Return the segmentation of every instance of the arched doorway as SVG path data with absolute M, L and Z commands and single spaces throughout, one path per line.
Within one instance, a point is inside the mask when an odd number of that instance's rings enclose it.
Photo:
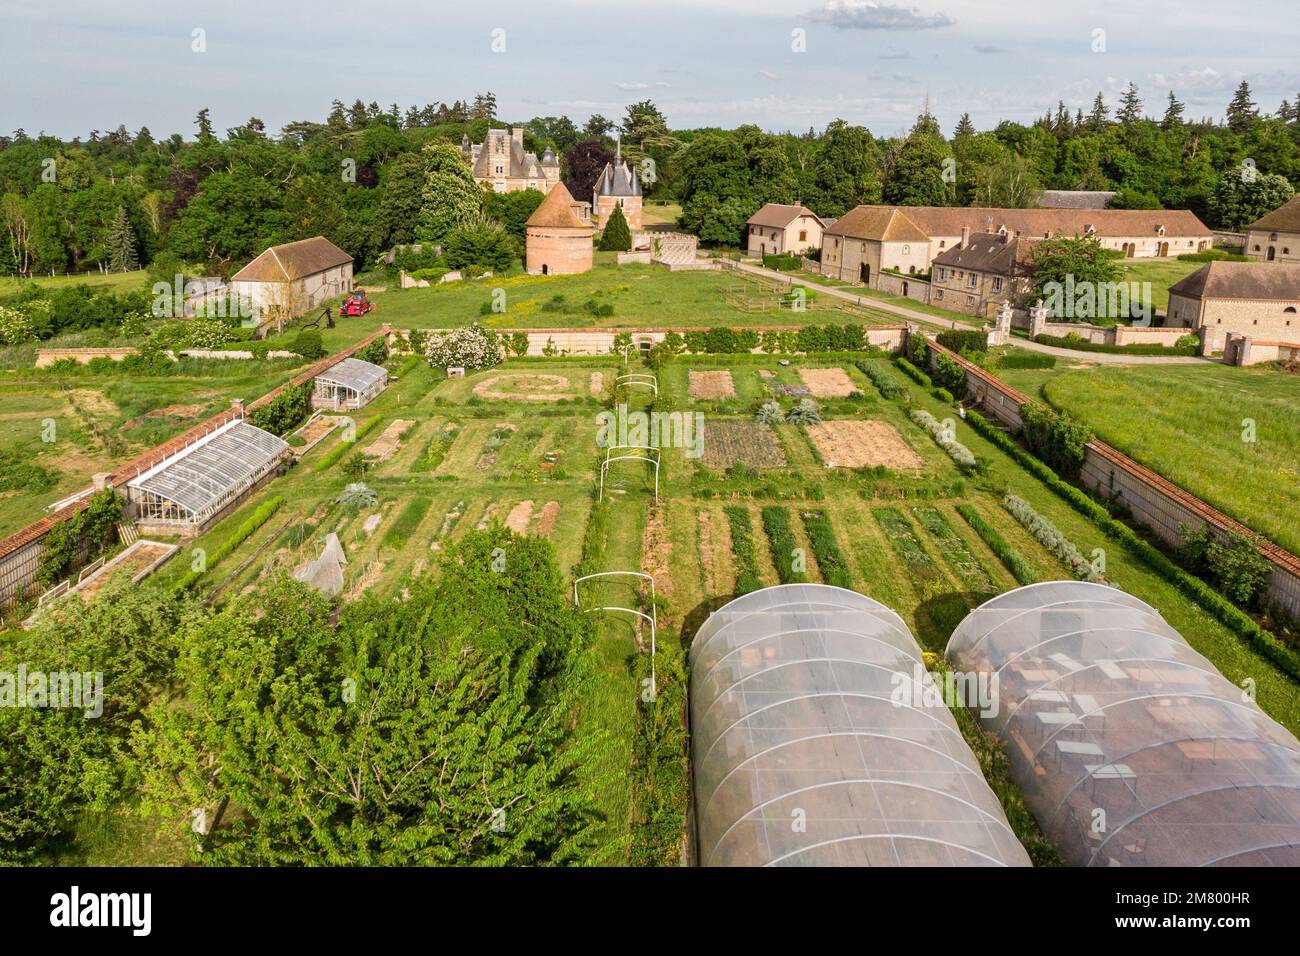
M 549 275 L 549 268 L 547 264 L 543 264 L 541 270 L 541 275 Z
M 869 285 L 871 272 L 869 264 L 863 262 L 860 266 L 860 281 L 865 285 Z

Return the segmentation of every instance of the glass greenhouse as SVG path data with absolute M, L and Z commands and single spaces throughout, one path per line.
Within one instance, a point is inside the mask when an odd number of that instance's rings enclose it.
M 1014 775 L 1038 821 L 1067 864 L 1103 866 L 1300 865 L 1300 743 L 1201 656 L 1149 605 L 1113 587 L 1076 581 L 1052 581 L 1020 588 L 992 599 L 968 615 L 954 633 L 946 652 L 953 667 L 997 675 L 998 712 L 983 723 L 1004 740 Z
M 794 584 L 765 588 L 737 598 L 712 614 L 695 635 L 691 652 L 692 683 L 690 703 L 699 863 L 708 866 L 813 865 L 866 866 L 976 866 L 1029 865 L 1028 857 L 1012 832 L 952 716 L 941 700 L 926 701 L 920 693 L 924 667 L 919 646 L 897 614 L 863 594 L 821 584 Z
M 289 447 L 283 440 L 242 420 L 235 420 L 190 446 L 169 459 L 128 482 L 128 498 L 135 508 L 135 520 L 152 524 L 201 525 L 233 503 L 271 472 L 288 453 Z
M 384 367 L 350 357 L 344 359 L 317 375 L 314 380 L 312 399 L 313 407 L 341 411 L 354 410 L 363 407 L 380 394 L 387 387 L 388 373 Z

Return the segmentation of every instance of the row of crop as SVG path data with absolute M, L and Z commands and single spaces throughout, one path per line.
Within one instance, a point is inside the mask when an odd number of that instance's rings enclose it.
M 736 570 L 735 592 L 739 595 L 760 589 L 762 586 L 758 571 L 757 554 L 753 538 L 751 517 L 748 509 L 741 505 L 731 505 L 724 509 L 729 525 L 732 549 Z
M 431 497 L 420 495 L 409 500 L 385 532 L 380 545 L 386 548 L 399 549 L 405 545 L 424 519 L 432 503 Z
M 953 528 L 941 511 L 934 506 L 923 506 L 912 509 L 918 521 L 938 547 L 945 562 L 961 581 L 967 592 L 988 593 L 995 590 L 992 579 L 983 565 Z
M 286 499 L 278 495 L 264 502 L 236 528 L 234 532 L 213 551 L 202 556 L 202 560 L 198 562 L 176 584 L 178 590 L 185 589 L 191 586 L 209 570 L 231 554 L 246 540 L 259 529 L 280 509 Z
M 1069 568 L 1072 574 L 1080 580 L 1095 583 L 1107 583 L 1101 568 L 1083 556 L 1076 545 L 1063 534 L 1046 518 L 1041 515 L 1025 500 L 1013 494 L 1006 494 L 1003 499 L 1004 506 L 1040 543 Z
M 321 473 L 327 470 L 358 442 L 375 429 L 383 416 L 375 415 L 360 428 L 356 430 L 350 439 L 345 436 L 324 456 L 314 466 L 315 473 Z
M 770 505 L 763 508 L 761 512 L 763 526 L 769 541 L 772 557 L 782 584 L 802 583 L 807 580 L 805 572 L 805 560 L 802 550 L 798 548 L 795 538 L 790 526 L 790 513 L 787 507 L 779 505 Z
M 859 360 L 855 364 L 858 369 L 863 372 L 885 399 L 892 401 L 896 401 L 904 397 L 905 392 L 903 386 L 896 381 L 881 363 L 877 362 Z
M 1081 514 L 1095 522 L 1107 536 L 1122 543 L 1127 550 L 1199 604 L 1227 628 L 1250 643 L 1255 649 L 1295 680 L 1300 681 L 1300 656 L 1259 625 L 1254 619 L 1199 579 L 1176 564 L 1170 558 L 1124 523 L 1116 519 L 1102 506 L 1077 487 L 1063 480 L 1045 464 L 1025 450 L 1009 436 L 975 412 L 968 412 L 966 420 L 984 437 L 1005 452 Z
M 853 589 L 852 577 L 845 557 L 839 546 L 829 516 L 823 511 L 803 511 L 801 516 L 824 583 L 847 589 Z
M 900 356 L 894 360 L 901 370 L 919 384 L 926 388 L 931 388 L 933 384 L 930 376 L 923 371 L 907 359 Z
M 1013 576 L 1020 585 L 1038 584 L 1039 579 L 1016 549 L 1006 541 L 996 529 L 981 517 L 974 507 L 967 503 L 957 505 L 957 510 Z
M 940 422 L 925 409 L 914 409 L 911 413 L 912 420 L 926 431 L 962 470 L 969 472 L 977 470 L 980 466 L 973 453 L 963 444 L 957 441 L 950 426 Z

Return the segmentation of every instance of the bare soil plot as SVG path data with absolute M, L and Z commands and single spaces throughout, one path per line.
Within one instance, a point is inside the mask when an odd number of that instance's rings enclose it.
M 866 467 L 883 466 L 898 470 L 923 468 L 923 460 L 907 445 L 893 426 L 883 421 L 833 420 L 806 427 L 807 431 L 827 467 Z
M 589 385 L 589 392 L 592 397 L 600 397 L 604 394 L 605 378 L 604 373 L 598 371 L 592 373 Z
M 799 368 L 799 374 L 804 383 L 808 386 L 814 396 L 823 397 L 845 397 L 859 390 L 857 386 L 842 368 Z
M 572 384 L 566 376 L 540 373 L 506 373 L 489 377 L 473 386 L 474 395 L 484 398 L 506 400 L 541 401 L 557 401 L 578 397 L 569 390 Z
M 508 529 L 518 534 L 526 534 L 533 514 L 534 504 L 533 500 L 525 500 L 514 506 L 508 514 L 505 523 Z
M 381 461 L 386 459 L 399 447 L 401 434 L 413 423 L 398 419 L 389 424 L 379 438 L 365 450 L 366 456 L 376 458 Z
M 733 420 L 705 421 L 703 436 L 703 462 L 707 467 L 725 468 L 737 463 L 758 467 L 784 467 L 787 463 L 785 451 L 770 426 L 762 423 Z
M 146 540 L 141 540 L 130 548 L 114 563 L 103 568 L 77 588 L 77 593 L 84 598 L 89 597 L 97 593 L 112 580 L 119 579 L 130 580 L 176 549 L 174 545 Z
M 303 439 L 303 444 L 294 450 L 295 454 L 300 456 L 312 448 L 335 428 L 343 419 L 332 416 L 320 416 L 315 418 L 295 433 Z
M 102 418 L 113 418 L 119 414 L 118 406 L 103 393 L 95 389 L 80 388 L 70 390 L 67 394 L 74 404 L 80 407 L 90 414 Z
M 560 502 L 552 500 L 546 503 L 541 510 L 534 518 L 536 535 L 543 537 L 550 537 L 554 530 L 561 508 Z
M 689 394 L 691 398 L 708 399 L 730 398 L 736 396 L 735 386 L 730 370 L 696 371 L 692 370 L 688 372 L 689 382 Z
M 705 591 L 710 597 L 732 593 L 735 587 L 735 580 L 731 559 L 732 543 L 729 524 L 717 511 L 700 510 L 698 514 L 699 529 L 698 544 Z

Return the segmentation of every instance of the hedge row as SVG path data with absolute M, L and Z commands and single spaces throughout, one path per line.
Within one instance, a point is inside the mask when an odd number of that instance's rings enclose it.
M 1079 351 L 1134 355 L 1183 356 L 1193 356 L 1197 354 L 1198 345 L 1186 345 L 1163 346 L 1150 344 L 1114 345 L 1045 334 L 1039 334 L 1032 340 L 1038 343 Z
M 205 556 L 202 569 L 193 569 L 185 574 L 178 582 L 176 586 L 179 591 L 191 586 L 208 571 L 229 555 L 269 520 L 280 508 L 284 503 L 284 498 L 278 495 L 261 504 L 215 551 Z
M 739 595 L 760 589 L 762 585 L 758 573 L 757 558 L 753 538 L 750 514 L 746 506 L 732 505 L 724 509 L 730 526 L 732 553 L 735 559 L 736 569 L 735 591 Z
M 935 341 L 939 344 L 959 354 L 965 351 L 985 352 L 988 348 L 988 334 L 986 330 L 948 330 L 936 334 Z
M 995 528 L 986 522 L 970 504 L 962 503 L 957 506 L 957 511 L 968 523 L 1013 576 L 1020 585 L 1027 585 L 1038 583 L 1039 579 L 1022 557 L 1000 534 Z
M 761 513 L 764 529 L 768 538 L 774 563 L 782 583 L 804 583 L 807 579 L 805 573 L 794 569 L 794 560 L 797 549 L 796 540 L 790 528 L 790 513 L 787 507 L 779 505 L 770 505 L 763 508 Z
M 930 388 L 934 385 L 928 375 L 905 358 L 899 357 L 895 359 L 897 365 L 911 378 L 919 384 L 926 388 Z
M 1019 369 L 1046 369 L 1055 368 L 1058 359 L 1052 355 L 1040 353 L 1019 351 L 1002 355 L 998 362 L 998 368 Z
M 966 420 L 979 433 L 1006 453 L 1084 516 L 1096 522 L 1107 536 L 1122 543 L 1128 551 L 1199 604 L 1228 629 L 1245 640 L 1294 680 L 1300 681 L 1300 656 L 1255 622 L 1251 617 L 1215 591 L 1207 584 L 1175 564 L 1170 558 L 1124 523 L 1112 517 L 1108 510 L 1078 488 L 1062 479 L 1046 465 L 1023 449 L 1009 436 L 994 426 L 976 412 L 969 411 Z
M 847 589 L 853 589 L 852 578 L 845 558 L 838 545 L 829 517 L 822 511 L 804 511 L 802 515 L 803 522 L 809 537 L 809 541 L 825 583 Z
M 1037 512 L 1029 502 L 1013 494 L 1006 494 L 1003 499 L 1004 506 L 1035 538 L 1043 546 L 1068 567 L 1077 579 L 1091 583 L 1108 584 L 1103 574 L 1084 556 L 1073 542 L 1055 527 L 1052 522 Z
M 352 440 L 341 440 L 324 456 L 316 464 L 313 470 L 317 473 L 321 473 L 327 470 L 334 464 L 349 450 L 376 427 L 383 416 L 375 415 L 363 426 L 357 430 Z

